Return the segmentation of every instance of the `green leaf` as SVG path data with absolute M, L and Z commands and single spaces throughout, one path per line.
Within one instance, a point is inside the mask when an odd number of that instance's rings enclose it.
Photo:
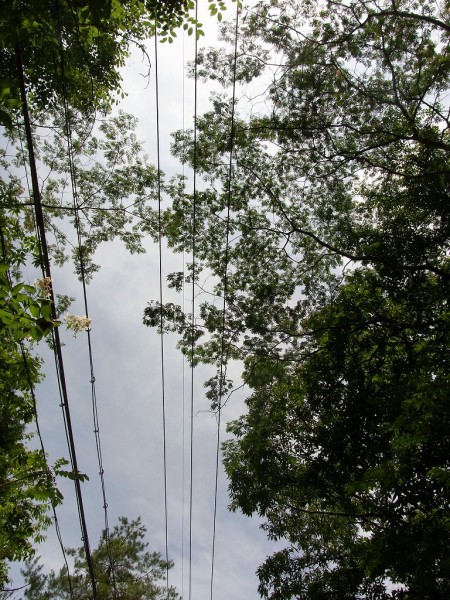
M 41 314 L 41 310 L 39 305 L 34 303 L 32 304 L 30 304 L 29 309 L 32 316 L 37 319 L 38 318 L 39 318 Z
M 11 130 L 12 130 L 13 126 L 12 119 L 9 113 L 8 113 L 2 109 L 0 109 L 0 125 L 3 125 L 6 129 Z
M 17 295 L 22 289 L 24 285 L 23 283 L 18 283 L 11 288 L 11 292 L 13 295 Z

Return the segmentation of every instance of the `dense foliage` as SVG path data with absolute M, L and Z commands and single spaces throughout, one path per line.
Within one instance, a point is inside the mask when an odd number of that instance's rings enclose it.
M 123 600 L 132 600 L 138 598 L 142 600 L 175 600 L 179 597 L 174 587 L 166 585 L 167 570 L 173 566 L 172 562 L 167 563 L 161 557 L 160 553 L 147 551 L 148 544 L 145 540 L 146 528 L 142 524 L 140 518 L 130 521 L 122 516 L 108 537 L 104 531 L 101 537 L 98 546 L 92 553 L 95 571 L 98 584 L 96 597 L 100 600 L 104 600 L 114 597 Z M 74 568 L 69 577 L 65 566 L 57 574 L 53 570 L 48 574 L 43 573 L 43 567 L 37 559 L 27 565 L 23 573 L 27 586 L 24 596 L 27 600 L 60 600 L 64 598 L 76 598 L 80 600 L 92 598 L 92 590 L 83 548 L 69 550 L 68 554 L 74 559 Z
M 286 540 L 286 548 L 270 557 L 259 569 L 260 593 L 267 598 L 447 598 L 450 592 L 450 417 L 448 401 L 449 357 L 449 216 L 450 154 L 448 93 L 450 81 L 448 5 L 428 0 L 395 0 L 358 2 L 271 0 L 241 14 L 237 65 L 232 51 L 206 49 L 199 56 L 199 74 L 228 86 L 235 77 L 241 94 L 233 127 L 230 100 L 216 94 L 211 111 L 199 117 L 196 147 L 191 132 L 178 132 L 174 138 L 174 154 L 194 166 L 204 181 L 194 196 L 182 187 L 163 216 L 164 232 L 172 248 L 196 253 L 195 279 L 216 282 L 198 305 L 195 323 L 175 305 L 162 306 L 166 329 L 179 331 L 181 348 L 194 360 L 217 364 L 219 374 L 207 384 L 215 408 L 226 399 L 225 362 L 234 358 L 244 361 L 243 381 L 250 389 L 247 414 L 228 426 L 234 437 L 223 446 L 233 509 L 262 516 L 270 539 Z M 144 323 L 159 326 L 160 304 L 153 302 L 145 311 Z M 183 274 L 169 277 L 174 288 L 183 286 Z M 234 23 L 224 29 L 225 40 L 233 42 Z M 243 101 L 256 98 L 249 108 Z
M 40 288 L 26 284 L 21 279 L 20 269 L 26 260 L 27 251 L 31 252 L 35 246 L 35 238 L 23 232 L 18 216 L 18 210 L 7 206 L 17 191 L 13 186 L 1 189 L 2 209 L 0 220 L 1 261 L 0 268 L 0 454 L 0 588 L 7 579 L 7 562 L 29 558 L 34 542 L 42 540 L 42 532 L 50 523 L 47 513 L 51 505 L 56 506 L 62 499 L 54 483 L 55 472 L 49 467 L 42 451 L 29 449 L 30 433 L 27 429 L 35 418 L 35 405 L 34 388 L 41 379 L 40 368 L 41 362 L 30 350 L 28 340 L 38 341 L 57 324 L 51 319 L 50 302 Z
M 11 129 L 15 108 L 20 107 L 21 96 L 17 72 L 24 68 L 29 94 L 28 102 L 36 109 L 44 112 L 39 115 L 41 122 L 46 118 L 46 112 L 51 108 L 61 110 L 61 98 L 66 95 L 71 110 L 95 121 L 97 110 L 106 114 L 125 92 L 122 88 L 120 68 L 124 66 L 132 45 L 137 45 L 146 55 L 146 41 L 156 32 L 162 41 L 173 42 L 181 25 L 191 35 L 195 32 L 198 37 L 204 34 L 202 26 L 195 17 L 195 4 L 193 0 L 148 1 L 135 0 L 46 0 L 39 2 L 35 0 L 18 0 L 0 12 L 0 122 Z M 209 2 L 209 11 L 220 19 L 227 5 L 222 0 Z
M 28 558 L 32 552 L 33 544 L 43 539 L 43 532 L 51 522 L 47 513 L 52 504 L 56 506 L 62 499 L 54 483 L 54 471 L 50 469 L 41 450 L 30 450 L 29 445 L 30 434 L 26 434 L 26 427 L 34 421 L 35 415 L 34 399 L 29 387 L 40 380 L 40 361 L 25 349 L 20 349 L 8 328 L 1 328 L 0 333 L 0 364 L 2 375 L 0 385 L 0 588 L 7 582 L 7 563 Z
M 97 111 L 107 112 L 117 100 L 117 94 L 122 94 L 120 67 L 124 66 L 131 45 L 135 44 L 145 52 L 145 41 L 159 29 L 164 36 L 175 35 L 175 28 L 183 24 L 195 25 L 196 21 L 190 14 L 192 2 L 152 2 L 113 0 L 106 2 L 98 0 L 48 0 L 41 2 L 22 0 L 11 4 L 10 10 L 2 10 L 0 17 L 0 67 L 1 81 L 2 123 L 11 126 L 10 109 L 19 106 L 21 97 L 17 72 L 22 66 L 26 74 L 30 104 L 45 114 L 51 108 L 61 109 L 61 97 L 66 95 L 72 109 L 94 119 Z

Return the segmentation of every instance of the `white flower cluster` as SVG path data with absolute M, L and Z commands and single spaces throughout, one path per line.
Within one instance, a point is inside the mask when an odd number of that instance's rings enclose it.
M 74 334 L 74 338 L 80 331 L 86 331 L 90 330 L 91 324 L 91 319 L 85 316 L 80 316 L 69 314 L 64 315 L 64 320 L 66 324 L 67 329 L 73 330 Z
M 34 285 L 37 289 L 40 297 L 45 297 L 43 298 L 50 299 L 51 297 L 51 287 L 52 279 L 49 277 L 44 277 L 41 279 L 36 279 L 34 283 Z

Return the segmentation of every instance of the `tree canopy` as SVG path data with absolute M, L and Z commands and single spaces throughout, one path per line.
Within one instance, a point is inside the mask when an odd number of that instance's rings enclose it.
M 201 361 L 217 365 L 217 377 L 207 382 L 214 409 L 225 401 L 230 384 L 225 377 L 227 360 L 244 361 L 243 381 L 250 390 L 246 414 L 228 426 L 233 437 L 223 445 L 232 509 L 262 516 L 269 538 L 286 541 L 286 548 L 274 554 L 259 568 L 260 592 L 265 598 L 446 598 L 450 590 L 450 488 L 448 382 L 449 217 L 449 17 L 447 5 L 427 0 L 322 2 L 277 0 L 259 3 L 241 15 L 236 65 L 233 51 L 207 49 L 199 54 L 199 74 L 228 86 L 236 80 L 242 94 L 234 108 L 225 94 L 213 97 L 213 109 L 197 119 L 197 132 L 176 132 L 173 147 L 175 155 L 195 168 L 204 181 L 194 194 L 182 188 L 163 215 L 164 233 L 172 249 L 196 253 L 193 273 L 199 283 L 203 270 L 214 284 L 198 303 L 195 322 L 176 305 L 149 304 L 143 322 L 157 327 L 162 309 L 164 329 L 179 331 L 181 347 L 194 363 Z M 170 284 L 181 289 L 184 275 L 172 274 Z M 234 26 L 224 27 L 224 39 L 233 43 Z M 249 107 L 242 102 L 248 97 L 258 99 Z
M 145 540 L 146 529 L 139 518 L 132 520 L 122 517 L 108 536 L 103 532 L 96 549 L 91 552 L 98 585 L 96 598 L 103 600 L 114 597 L 123 600 L 130 600 L 138 598 L 144 600 L 160 600 L 165 599 L 176 600 L 179 596 L 174 587 L 166 585 L 167 572 L 174 564 L 163 560 L 160 553 L 147 550 L 148 544 Z M 68 555 L 74 559 L 74 567 L 69 577 L 65 566 L 57 573 L 52 570 L 47 574 L 43 572 L 43 566 L 38 558 L 28 564 L 23 573 L 27 587 L 24 596 L 27 600 L 44 600 L 69 598 L 88 599 L 92 598 L 92 592 L 88 570 L 83 548 L 69 550 Z
M 0 123 L 12 128 L 13 109 L 20 107 L 21 97 L 18 75 L 21 71 L 25 72 L 30 105 L 45 114 L 49 108 L 61 109 L 61 101 L 64 96 L 72 111 L 94 120 L 97 112 L 107 113 L 124 93 L 121 84 L 121 71 L 132 45 L 136 45 L 146 54 L 145 42 L 155 34 L 159 34 L 162 41 L 172 42 L 178 29 L 183 26 L 189 34 L 204 35 L 202 25 L 195 17 L 195 2 L 191 0 L 108 0 L 47 0 L 40 2 L 33 0 L 22 0 L 12 3 L 9 10 L 3 9 L 0 15 Z M 226 3 L 221 0 L 209 2 L 209 11 L 221 19 L 222 11 L 226 9 Z
M 122 93 L 120 69 L 124 64 L 131 44 L 136 44 L 145 50 L 144 41 L 158 31 L 166 35 L 175 35 L 174 30 L 184 22 L 195 23 L 195 19 L 189 13 L 191 3 L 186 1 L 168 2 L 152 2 L 112 0 L 105 2 L 97 0 L 78 0 L 74 2 L 63 0 L 53 0 L 42 2 L 29 1 L 13 2 L 10 10 L 3 10 L 0 17 L 0 66 L 3 109 L 2 113 L 3 123 L 8 124 L 8 109 L 20 106 L 21 95 L 19 90 L 18 71 L 23 69 L 26 74 L 30 104 L 39 110 L 46 111 L 51 107 L 60 109 L 62 95 L 66 96 L 72 109 L 93 116 L 98 110 L 107 112 L 116 101 L 117 94 Z

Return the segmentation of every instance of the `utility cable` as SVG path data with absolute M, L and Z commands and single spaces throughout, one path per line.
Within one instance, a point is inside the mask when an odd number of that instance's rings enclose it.
M 194 71 L 194 137 L 193 141 L 194 145 L 193 152 L 193 196 L 192 219 L 192 306 L 191 329 L 191 392 L 190 419 L 190 476 L 189 499 L 189 600 L 192 600 L 192 527 L 193 505 L 193 453 L 194 431 L 193 425 L 194 415 L 194 361 L 195 339 L 195 286 L 196 272 L 195 268 L 196 252 L 195 236 L 196 232 L 196 211 L 197 181 L 197 111 L 198 89 L 198 4 L 198 0 L 195 1 L 195 19 L 196 23 L 195 30 Z
M 23 342 L 20 342 L 20 346 L 27 379 L 32 399 L 33 410 L 37 433 L 40 445 L 40 450 L 50 476 L 50 469 L 46 460 L 46 453 L 41 432 L 40 427 L 37 409 L 37 404 L 35 392 L 31 377 L 27 356 Z M 69 593 L 71 600 L 74 600 L 74 594 L 67 556 L 64 545 L 57 515 L 55 502 L 51 499 L 51 504 L 53 516 L 53 521 L 57 538 L 62 554 L 67 573 L 67 578 L 69 589 Z
M 67 84 L 65 73 L 64 48 L 62 42 L 59 3 L 57 3 L 58 17 L 58 30 L 60 49 L 60 58 L 63 95 L 64 112 L 68 149 L 69 166 L 70 172 L 77 239 L 81 280 L 82 284 L 85 315 L 89 320 L 89 312 L 87 294 L 87 288 L 80 221 L 79 216 L 79 207 L 75 164 L 72 137 L 72 132 L 69 114 Z M 97 456 L 103 503 L 105 540 L 113 587 L 113 594 L 116 598 L 118 593 L 116 579 L 116 575 L 113 556 L 111 551 L 108 509 L 101 442 L 97 398 L 91 335 L 90 328 L 87 328 L 87 335 L 88 349 L 90 372 L 91 396 L 94 430 Z
M 32 398 L 37 433 L 40 441 L 41 451 L 45 461 L 47 456 L 44 445 L 39 423 L 37 408 L 37 404 L 34 387 L 32 383 L 29 367 L 24 346 L 22 342 L 20 342 L 21 351 L 24 363 L 27 379 L 29 385 Z M 53 520 L 57 537 L 62 553 L 67 572 L 69 591 L 71 598 L 73 598 L 73 590 L 68 561 L 63 542 L 55 505 L 52 501 Z M 20 149 L 22 161 L 25 173 L 27 188 L 29 198 L 32 195 L 23 145 L 21 130 L 19 124 L 18 129 L 18 133 L 20 144 Z M 38 241 L 39 258 L 43 277 L 45 277 L 45 272 L 43 266 L 42 246 L 40 242 L 40 237 L 35 214 L 33 214 L 33 220 L 36 237 Z M 60 398 L 60 406 L 63 407 L 63 400 L 57 360 L 54 352 L 55 363 L 57 375 L 58 390 Z M 0 228 L 2 251 L 5 260 L 6 251 L 3 233 Z M 63 420 L 65 431 L 66 440 L 68 440 L 67 421 L 63 410 Z M 53 347 L 55 347 L 55 343 L 52 331 Z
M 236 77 L 238 50 L 239 6 L 239 2 L 236 2 L 236 7 L 234 51 L 231 116 L 229 164 L 228 173 L 227 206 L 226 227 L 226 238 L 224 260 L 222 325 L 220 360 L 220 366 L 218 398 L 217 429 L 216 452 L 215 479 L 214 506 L 212 548 L 211 569 L 210 599 L 213 599 L 214 570 L 215 562 L 216 529 L 217 515 L 218 480 L 220 447 L 220 436 L 222 405 L 223 388 L 226 375 L 226 366 L 229 358 L 224 359 L 225 351 L 225 335 L 226 313 L 228 278 L 227 274 L 229 255 L 230 217 L 231 207 L 231 198 L 232 164 L 235 135 L 235 115 L 236 93 Z
M 49 278 L 52 319 L 56 321 L 57 316 L 53 288 L 51 281 L 51 271 L 40 192 L 37 174 L 37 167 L 34 153 L 33 140 L 28 109 L 27 94 L 25 84 L 24 71 L 21 53 L 20 44 L 16 44 L 16 54 L 22 106 L 28 152 L 36 221 L 39 234 L 43 265 L 45 276 Z M 67 436 L 72 468 L 75 476 L 74 482 L 83 543 L 91 581 L 93 598 L 97 599 L 97 589 L 85 515 L 78 468 L 75 445 L 71 420 L 69 402 L 63 362 L 61 343 L 58 328 L 54 328 L 53 333 L 55 354 L 61 385 L 61 389 L 63 400 L 63 408 L 67 425 Z
M 68 100 L 68 93 L 62 36 L 61 18 L 59 0 L 56 3 L 61 76 L 65 126 L 67 141 L 69 168 L 72 190 L 75 226 L 77 236 L 78 254 L 85 315 L 89 320 L 89 313 L 87 293 L 87 287 L 80 220 L 79 213 L 80 208 L 78 198 L 77 180 L 74 155 L 72 129 L 70 120 Z M 102 493 L 104 517 L 104 527 L 106 547 L 113 587 L 113 596 L 118 595 L 114 562 L 111 550 L 110 537 L 110 532 L 103 461 L 96 389 L 96 381 L 90 328 L 87 328 L 87 338 L 90 374 L 92 412 L 98 465 Z
M 181 535 L 181 565 L 182 587 L 181 594 L 184 598 L 184 584 L 185 574 L 184 570 L 185 564 L 185 473 L 185 446 L 186 440 L 185 429 L 185 422 L 186 416 L 185 405 L 186 401 L 185 394 L 185 357 L 182 353 L 181 357 L 182 363 L 182 512 Z M 183 30 L 182 37 L 182 121 L 183 141 L 185 132 L 185 33 Z M 185 315 L 185 252 L 183 243 L 182 264 L 183 281 L 182 288 L 182 311 Z M 185 173 L 185 153 L 184 151 L 182 166 L 183 189 L 184 191 Z
M 169 598 L 169 564 L 168 541 L 168 512 L 167 489 L 167 461 L 166 438 L 166 418 L 165 395 L 164 343 L 164 332 L 163 328 L 164 324 L 163 309 L 163 289 L 162 250 L 162 243 L 161 184 L 160 145 L 159 92 L 158 63 L 158 40 L 156 22 L 155 23 L 155 81 L 156 103 L 156 132 L 157 154 L 157 180 L 158 202 L 158 241 L 159 275 L 160 326 L 161 377 L 162 397 L 162 414 L 163 436 L 163 458 L 164 480 L 164 500 L 165 522 L 165 542 L 166 564 L 166 585 L 167 595 Z

